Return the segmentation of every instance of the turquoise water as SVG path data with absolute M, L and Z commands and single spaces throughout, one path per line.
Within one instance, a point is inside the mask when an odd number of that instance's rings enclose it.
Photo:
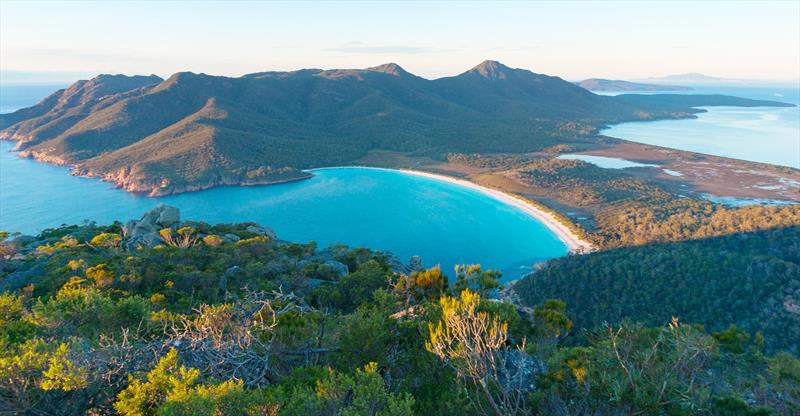
M 344 168 L 316 170 L 313 178 L 293 183 L 254 187 L 220 187 L 204 191 L 158 198 L 134 196 L 99 180 L 70 176 L 67 169 L 16 157 L 10 150 L 12 142 L 0 142 L 0 229 L 34 234 L 44 228 L 90 220 L 100 223 L 136 218 L 160 202 L 180 207 L 184 219 L 201 220 L 212 223 L 253 221 L 274 228 L 281 239 L 304 242 L 314 240 L 323 247 L 338 242 L 354 246 L 363 246 L 392 252 L 404 263 L 413 255 L 419 255 L 428 266 L 440 264 L 447 273 L 457 263 L 477 263 L 503 271 L 505 278 L 518 278 L 537 262 L 566 254 L 567 248 L 547 228 L 518 209 L 477 191 L 441 181 L 387 170 Z
M 699 114 L 697 119 L 672 120 L 624 123 L 612 126 L 601 133 L 609 136 L 649 144 L 746 160 L 800 168 L 800 107 L 784 108 L 760 107 L 749 108 L 733 107 L 706 107 L 707 112 Z M 698 87 L 693 91 L 674 92 L 689 94 L 724 94 L 756 99 L 766 99 L 796 104 L 800 103 L 800 88 L 736 87 Z

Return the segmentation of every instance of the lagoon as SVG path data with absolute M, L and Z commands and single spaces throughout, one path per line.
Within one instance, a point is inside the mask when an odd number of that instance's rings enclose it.
M 619 158 L 579 154 L 564 154 L 558 156 L 557 159 L 578 160 L 590 163 L 602 168 L 613 169 L 622 169 L 638 167 L 658 167 L 659 165 L 635 162 Z

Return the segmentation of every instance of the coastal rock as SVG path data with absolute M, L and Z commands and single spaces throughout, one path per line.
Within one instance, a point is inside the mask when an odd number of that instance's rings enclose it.
M 259 236 L 266 236 L 273 240 L 275 240 L 277 237 L 276 233 L 271 228 L 258 225 L 252 225 L 244 229 L 248 232 L 255 234 Z
M 411 274 L 415 272 L 421 271 L 425 269 L 424 264 L 420 256 L 410 256 L 409 263 L 401 268 L 408 274 Z
M 180 212 L 177 208 L 163 204 L 160 204 L 149 211 L 145 213 L 139 223 L 146 222 L 165 228 L 175 226 L 180 222 Z
M 140 246 L 147 247 L 152 247 L 158 245 L 161 241 L 159 231 L 164 228 L 173 228 L 178 226 L 180 222 L 180 212 L 177 208 L 163 204 L 159 204 L 154 208 L 144 214 L 140 220 L 132 220 L 127 222 L 123 228 L 123 234 L 126 238 L 125 246 L 129 249 L 134 249 Z
M 240 240 L 240 239 L 237 235 L 229 233 L 227 233 L 223 235 L 224 242 L 229 243 L 236 242 Z
M 165 227 L 169 227 L 177 225 L 180 221 L 180 214 L 179 209 L 171 206 L 163 205 L 159 205 L 155 209 L 162 208 L 156 221 L 156 223 Z

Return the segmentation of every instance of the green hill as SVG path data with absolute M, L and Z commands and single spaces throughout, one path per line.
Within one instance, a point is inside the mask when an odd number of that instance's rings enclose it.
M 548 298 L 558 298 L 573 306 L 569 310 L 577 328 L 593 328 L 605 322 L 615 323 L 628 319 L 652 325 L 663 323 L 666 316 L 675 316 L 686 322 L 704 324 L 709 330 L 718 331 L 734 324 L 752 333 L 760 331 L 765 337 L 768 348 L 800 352 L 800 227 L 787 227 L 761 231 L 697 240 L 614 249 L 580 256 L 572 256 L 551 261 L 542 269 L 518 282 L 514 288 L 526 304 L 534 305 Z
M 225 184 L 267 183 L 305 177 L 301 169 L 351 163 L 372 150 L 388 150 L 440 157 L 452 152 L 475 153 L 516 153 L 537 151 L 567 139 L 591 136 L 602 125 L 624 121 L 684 117 L 700 111 L 691 107 L 701 105 L 785 105 L 720 96 L 692 96 L 608 97 L 594 94 L 559 78 L 507 67 L 495 61 L 487 61 L 460 75 L 433 80 L 416 77 L 393 63 L 365 69 L 329 70 L 309 69 L 290 72 L 262 72 L 235 78 L 183 72 L 164 80 L 157 77 L 99 76 L 53 94 L 36 106 L 0 116 L 0 138 L 15 140 L 23 155 L 54 163 L 77 165 L 77 173 L 105 178 L 131 191 L 167 194 Z

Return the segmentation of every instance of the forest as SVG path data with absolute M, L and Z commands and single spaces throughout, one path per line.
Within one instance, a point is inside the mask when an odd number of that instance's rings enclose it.
M 651 325 L 662 323 L 664 316 L 676 316 L 688 322 L 704 325 L 710 331 L 722 331 L 732 324 L 751 334 L 760 334 L 764 347 L 771 351 L 782 350 L 800 353 L 800 227 L 794 226 L 687 241 L 621 248 L 552 260 L 540 270 L 515 284 L 514 290 L 526 304 L 533 305 L 555 296 L 576 307 L 569 311 L 576 328 L 591 329 L 605 322 L 619 323 L 627 319 Z
M 0 409 L 7 414 L 44 415 L 472 415 L 628 415 L 632 414 L 707 415 L 794 415 L 800 413 L 800 359 L 774 336 L 785 320 L 771 321 L 768 311 L 742 322 L 750 300 L 771 303 L 762 294 L 797 292 L 797 229 L 716 239 L 708 243 L 728 255 L 706 256 L 701 241 L 658 247 L 636 247 L 560 259 L 515 286 L 528 306 L 521 305 L 500 282 L 500 274 L 473 264 L 446 271 L 416 263 L 403 265 L 388 253 L 342 246 L 322 247 L 285 241 L 257 224 L 216 224 L 176 222 L 138 237 L 138 223 L 82 224 L 46 230 L 36 237 L 0 234 Z M 647 314 L 622 320 L 613 306 L 587 303 L 584 286 L 605 297 L 621 286 L 631 297 L 613 293 L 625 305 L 637 295 L 673 300 L 682 310 L 653 307 Z M 675 280 L 668 267 L 648 267 L 649 279 L 626 282 L 623 277 L 669 257 L 677 266 L 690 256 L 697 272 L 695 280 L 718 278 L 707 293 L 686 291 L 693 281 L 670 287 Z M 557 282 L 558 272 L 576 270 L 597 272 L 593 285 L 575 280 L 546 293 L 532 280 Z M 731 286 L 730 280 L 748 278 L 734 297 L 713 301 L 736 303 L 709 317 L 709 298 Z M 600 287 L 603 276 L 620 276 L 617 286 Z M 640 260 L 648 248 L 652 260 Z

